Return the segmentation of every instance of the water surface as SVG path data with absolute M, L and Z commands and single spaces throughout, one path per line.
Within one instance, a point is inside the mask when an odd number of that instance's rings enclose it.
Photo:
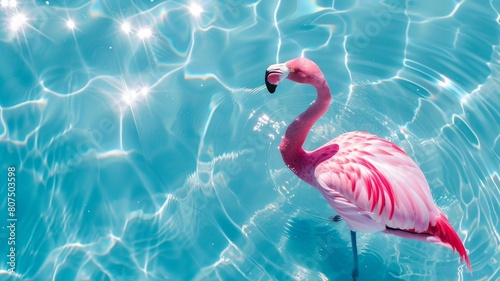
M 1 1 L 0 14 L 2 25 L 0 52 L 0 125 L 1 187 L 0 276 L 2 280 L 349 280 L 352 264 L 349 231 L 344 222 L 333 223 L 327 219 L 335 213 L 317 191 L 297 179 L 283 164 L 277 147 L 287 125 L 315 99 L 315 91 L 310 87 L 283 81 L 275 95 L 269 95 L 263 85 L 264 70 L 271 64 L 304 55 L 317 62 L 327 77 L 334 96 L 329 111 L 312 129 L 304 148 L 313 149 L 346 131 L 365 130 L 399 144 L 420 166 L 428 180 L 437 205 L 444 211 L 468 250 L 474 273 L 469 274 L 456 253 L 443 247 L 376 233 L 358 234 L 360 280 L 499 280 L 500 251 L 499 217 L 500 209 L 500 62 L 499 2 L 478 0 L 446 1 L 301 1 L 234 0 L 230 1 L 48 1 Z M 7 168 L 16 168 L 16 269 L 13 275 L 9 271 Z

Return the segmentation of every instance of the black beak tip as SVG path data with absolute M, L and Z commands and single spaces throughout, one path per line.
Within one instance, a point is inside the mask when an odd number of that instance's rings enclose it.
M 267 90 L 272 94 L 274 93 L 277 87 L 277 85 L 272 84 L 268 82 L 268 75 L 271 73 L 268 71 L 266 71 L 265 76 L 265 82 Z

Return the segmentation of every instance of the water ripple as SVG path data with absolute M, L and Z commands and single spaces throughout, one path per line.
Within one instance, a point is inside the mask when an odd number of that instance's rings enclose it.
M 387 280 L 499 280 L 500 240 L 500 167 L 500 101 L 499 8 L 497 2 L 472 0 L 432 2 L 427 1 L 266 1 L 250 0 L 220 1 L 75 1 L 1 1 L 0 16 L 2 20 L 0 82 L 0 150 L 4 172 L 9 165 L 17 167 L 17 273 L 9 273 L 5 254 L 0 269 L 1 277 L 28 280 L 62 279 L 68 280 L 349 280 L 352 263 L 349 232 L 345 223 L 328 220 L 335 213 L 317 191 L 297 179 L 283 163 L 277 148 L 287 126 L 316 96 L 313 88 L 284 81 L 275 95 L 268 95 L 262 82 L 264 69 L 270 64 L 303 55 L 318 62 L 330 83 L 334 97 L 329 111 L 312 129 L 304 148 L 313 149 L 344 132 L 356 130 L 370 131 L 399 145 L 420 165 L 430 184 L 434 198 L 467 246 L 474 271 L 471 276 L 450 249 L 375 233 L 358 235 L 362 279 Z M 7 200 L 1 200 L 0 208 L 7 210 Z M 0 238 L 8 237 L 3 227 Z

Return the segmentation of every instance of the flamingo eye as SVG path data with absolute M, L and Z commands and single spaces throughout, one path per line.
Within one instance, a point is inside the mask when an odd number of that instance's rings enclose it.
M 290 70 L 288 70 L 292 73 L 296 71 L 295 70 L 294 68 L 290 68 Z

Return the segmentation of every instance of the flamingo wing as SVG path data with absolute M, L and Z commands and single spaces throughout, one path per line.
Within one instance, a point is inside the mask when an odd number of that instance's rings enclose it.
M 325 145 L 326 146 L 336 142 L 339 146 L 339 150 L 334 156 L 318 164 L 314 171 L 317 187 L 335 210 L 344 218 L 351 229 L 355 231 L 374 232 L 372 231 L 384 231 L 387 227 L 418 232 L 423 232 L 436 223 L 436 219 L 439 215 L 440 211 L 433 201 L 430 190 L 424 175 L 417 165 L 406 153 L 391 142 L 370 134 L 361 132 L 353 132 L 341 135 Z

